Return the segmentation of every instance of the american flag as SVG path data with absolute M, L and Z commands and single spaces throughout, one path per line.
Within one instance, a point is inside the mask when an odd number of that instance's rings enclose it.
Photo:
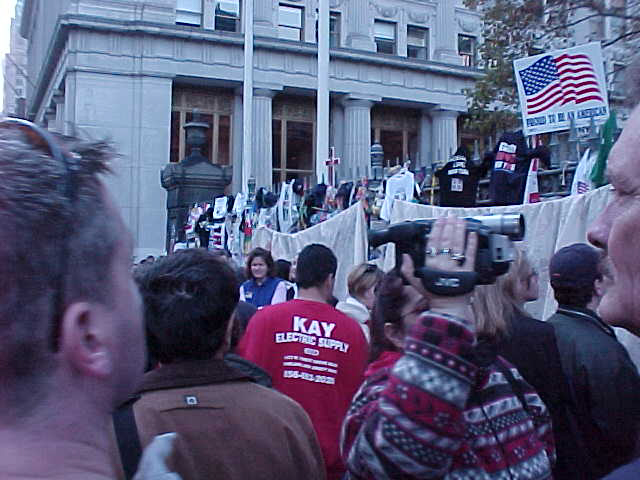
M 556 56 L 548 55 L 541 58 L 528 67 L 518 71 L 524 87 L 527 103 L 527 114 L 538 114 L 556 105 L 563 105 L 573 101 L 578 104 L 593 100 L 603 101 L 593 66 L 588 56 L 584 54 L 570 55 L 566 54 Z

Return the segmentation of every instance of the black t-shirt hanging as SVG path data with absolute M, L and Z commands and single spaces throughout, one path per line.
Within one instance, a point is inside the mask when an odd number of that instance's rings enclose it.
M 435 174 L 439 181 L 440 193 L 440 206 L 451 207 L 474 207 L 476 204 L 476 200 L 479 176 L 479 169 L 473 166 L 462 156 L 456 156 L 441 169 L 436 172 Z

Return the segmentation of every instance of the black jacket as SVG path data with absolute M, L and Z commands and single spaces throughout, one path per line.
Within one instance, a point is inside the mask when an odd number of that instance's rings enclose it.
M 536 390 L 548 409 L 552 418 L 553 430 L 556 446 L 557 460 L 553 470 L 554 480 L 571 480 L 584 478 L 584 475 L 580 473 L 584 464 L 583 454 L 575 448 L 575 430 L 569 417 L 571 406 L 571 396 L 568 381 L 563 372 L 554 329 L 551 325 L 522 314 L 517 314 L 511 319 L 509 336 L 498 343 L 498 353 L 517 367 L 523 378 Z
M 556 313 L 548 319 L 556 330 L 556 338 L 563 369 L 572 390 L 573 400 L 573 412 L 583 438 L 575 438 L 576 448 L 585 448 L 590 475 L 583 478 L 600 478 L 619 466 L 630 461 L 636 444 L 640 423 L 640 377 L 624 346 L 619 343 L 612 328 L 604 323 L 594 312 L 588 309 L 560 305 Z

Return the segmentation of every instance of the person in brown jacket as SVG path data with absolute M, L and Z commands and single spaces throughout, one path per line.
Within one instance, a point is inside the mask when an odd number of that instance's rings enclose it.
M 179 435 L 167 464 L 185 480 L 222 479 L 272 479 L 276 480 L 297 479 L 313 480 L 325 478 L 322 456 L 317 438 L 308 415 L 296 402 L 277 392 L 254 383 L 251 378 L 224 363 L 223 356 L 228 349 L 234 310 L 238 302 L 238 287 L 233 269 L 214 255 L 202 249 L 189 249 L 162 259 L 140 272 L 136 279 L 143 297 L 149 354 L 159 362 L 159 367 L 146 373 L 138 392 L 140 398 L 132 405 L 140 441 L 144 447 L 159 433 L 175 432 Z

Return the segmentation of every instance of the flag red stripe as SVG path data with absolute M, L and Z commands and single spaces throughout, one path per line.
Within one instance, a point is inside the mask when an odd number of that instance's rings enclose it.
M 576 69 L 566 68 L 564 69 L 559 69 L 558 72 L 560 77 L 579 75 L 583 76 L 587 75 L 595 78 L 594 70 L 590 68 L 580 68 Z
M 583 97 L 577 100 L 576 101 L 577 104 L 583 103 L 592 100 L 601 101 L 605 101 L 599 96 L 590 96 L 586 97 Z
M 527 106 L 529 114 L 535 114 L 546 110 L 557 103 L 561 102 L 563 98 L 562 92 L 558 92 L 558 94 L 551 98 L 543 104 L 533 107 Z
M 587 55 L 583 54 L 570 55 L 565 53 L 566 54 L 561 55 L 554 60 L 559 61 L 561 61 L 567 59 L 573 60 L 576 59 L 587 59 L 588 61 L 589 57 Z
M 562 97 L 563 93 L 562 89 L 558 88 L 557 90 L 553 92 L 549 95 L 542 99 L 538 101 L 533 102 L 528 100 L 527 103 L 528 108 L 537 108 L 537 107 L 546 103 L 552 98 L 554 98 L 559 95 Z
M 556 80 L 550 84 L 541 91 L 539 92 L 534 96 L 527 99 L 528 102 L 535 102 L 542 98 L 543 97 L 545 97 L 552 91 L 560 88 L 560 83 Z

